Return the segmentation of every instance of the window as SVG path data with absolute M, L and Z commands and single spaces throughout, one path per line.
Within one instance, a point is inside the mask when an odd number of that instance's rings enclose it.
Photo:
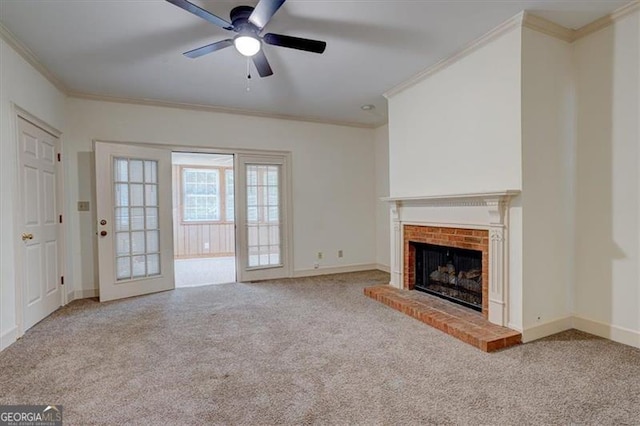
M 233 169 L 228 167 L 211 167 L 205 168 L 183 167 L 181 172 L 182 184 L 182 222 L 234 222 L 234 188 Z
M 183 221 L 220 221 L 220 203 L 221 203 L 219 191 L 220 185 L 220 173 L 218 169 L 199 169 L 183 168 Z

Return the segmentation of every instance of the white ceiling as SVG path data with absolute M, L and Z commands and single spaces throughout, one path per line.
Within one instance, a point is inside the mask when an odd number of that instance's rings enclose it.
M 182 56 L 182 52 L 235 35 L 162 0 L 0 0 L 0 22 L 37 56 L 44 66 L 62 81 L 71 91 L 125 98 L 146 99 L 215 106 L 272 114 L 376 126 L 386 121 L 386 102 L 381 93 L 459 50 L 471 41 L 523 10 L 527 10 L 564 26 L 577 29 L 630 2 L 612 0 L 518 1 L 500 0 L 488 1 L 476 0 L 444 1 L 288 0 L 266 27 L 265 31 L 323 40 L 327 42 L 326 52 L 321 55 L 272 46 L 264 47 L 275 75 L 262 79 L 252 70 L 251 91 L 246 90 L 246 59 L 231 47 L 194 60 Z M 258 0 L 194 2 L 226 20 L 232 8 L 240 4 L 255 5 Z M 374 111 L 360 110 L 362 104 L 374 104 Z

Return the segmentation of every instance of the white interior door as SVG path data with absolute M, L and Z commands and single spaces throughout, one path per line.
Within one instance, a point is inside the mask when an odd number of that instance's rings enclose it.
M 171 151 L 163 149 L 95 142 L 97 225 L 100 300 L 105 301 L 174 289 L 174 267 L 172 218 Z
M 18 282 L 22 282 L 22 306 L 23 312 L 22 331 L 25 331 L 57 309 L 62 303 L 60 264 L 60 243 L 59 239 L 60 215 L 57 199 L 58 178 L 57 173 L 57 155 L 60 151 L 60 140 L 22 118 L 18 118 L 19 140 L 19 176 L 20 198 L 18 215 L 22 223 L 19 237 Z
M 290 178 L 288 166 L 288 155 L 245 155 L 241 154 L 237 156 L 236 197 L 238 232 L 238 276 L 240 281 L 249 281 L 289 277 L 291 273 L 290 248 L 290 203 L 289 198 Z

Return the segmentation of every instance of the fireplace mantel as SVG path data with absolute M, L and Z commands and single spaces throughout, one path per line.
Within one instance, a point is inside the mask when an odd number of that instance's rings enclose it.
M 432 204 L 436 205 L 441 204 L 448 205 L 452 204 L 469 205 L 486 205 L 508 200 L 510 198 L 520 194 L 520 190 L 507 190 L 503 191 L 474 193 L 447 194 L 416 196 L 394 197 L 385 197 L 380 200 L 393 203 L 408 204 Z
M 518 189 L 490 192 L 449 194 L 382 198 L 389 203 L 392 235 L 391 244 L 391 285 L 401 289 L 404 283 L 403 252 L 403 226 L 408 224 L 415 225 L 478 229 L 486 229 L 489 234 L 489 295 L 488 318 L 494 324 L 506 326 L 508 321 L 507 293 L 508 289 L 508 209 L 511 199 L 521 193 Z

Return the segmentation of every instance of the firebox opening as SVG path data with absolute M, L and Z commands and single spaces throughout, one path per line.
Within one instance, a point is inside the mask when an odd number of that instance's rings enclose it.
M 426 292 L 481 312 L 482 308 L 482 251 L 420 243 L 410 242 L 415 250 L 415 280 L 414 289 Z

